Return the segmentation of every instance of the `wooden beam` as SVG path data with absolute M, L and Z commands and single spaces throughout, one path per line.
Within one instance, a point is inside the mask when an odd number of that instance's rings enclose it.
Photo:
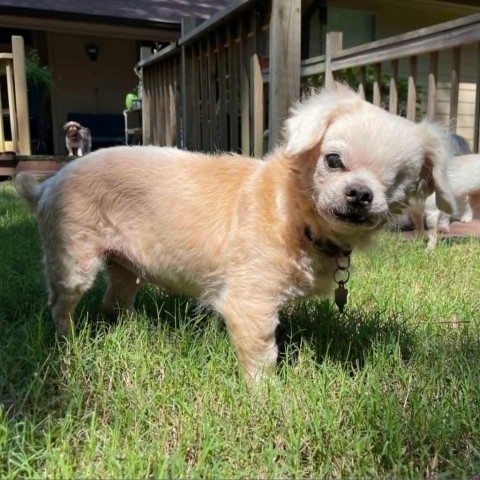
M 257 11 L 253 8 L 251 16 L 251 21 L 253 36 L 251 40 L 252 44 L 251 67 L 252 101 L 253 133 L 253 156 L 260 158 L 263 156 L 264 126 L 264 107 L 263 88 L 264 88 L 260 63 L 260 44 L 261 26 L 257 17 Z
M 210 17 L 209 19 L 201 23 L 200 25 L 181 37 L 178 42 L 180 46 L 191 42 L 206 35 L 210 31 L 218 28 L 219 24 L 225 23 L 233 17 L 237 16 L 251 4 L 255 3 L 256 0 L 233 0 L 230 4 Z
M 476 58 L 477 62 L 476 69 L 476 83 L 475 104 L 474 127 L 474 134 L 473 149 L 475 153 L 478 153 L 480 148 L 480 112 L 480 42 L 477 45 L 477 53 Z
M 180 87 L 181 91 L 181 147 L 192 148 L 192 142 L 193 132 L 189 131 L 191 125 L 193 131 L 196 122 L 193 120 L 194 88 L 193 53 L 191 48 L 182 45 L 181 52 L 181 83 Z M 181 30 L 183 36 L 194 28 L 198 20 L 194 17 L 191 16 L 187 17 L 183 17 L 181 21 Z
M 25 153 L 20 151 L 19 142 L 18 126 L 17 105 L 15 94 L 15 84 L 13 68 L 10 62 L 5 66 L 7 82 L 7 92 L 9 116 L 11 131 L 11 147 L 8 149 L 17 153 L 29 155 L 32 152 Z
M 398 114 L 398 91 L 397 87 L 398 77 L 399 61 L 394 59 L 391 63 L 390 85 L 389 88 L 389 112 L 393 114 Z
M 335 81 L 332 68 L 332 57 L 338 52 L 342 50 L 343 36 L 342 32 L 331 32 L 327 33 L 326 40 L 325 71 L 325 87 L 329 88 L 333 87 Z
M 269 101 L 269 146 L 270 150 L 280 141 L 283 123 L 288 115 L 289 106 L 300 97 L 300 58 L 301 14 L 301 0 L 272 0 L 271 4 L 270 29 L 270 78 Z
M 407 119 L 415 122 L 416 114 L 416 106 L 417 94 L 416 90 L 417 76 L 417 57 L 415 56 L 410 58 L 409 65 L 408 87 L 407 98 Z
M 458 104 L 459 98 L 459 89 L 461 62 L 461 47 L 457 47 L 452 50 L 452 70 L 451 75 L 450 98 L 449 125 L 449 132 L 455 133 L 457 129 Z
M 250 140 L 250 99 L 249 66 L 249 58 L 248 35 L 247 29 L 243 22 L 241 24 L 240 37 L 241 41 L 240 45 L 241 51 L 241 68 L 240 75 L 241 97 L 241 151 L 243 155 L 251 155 Z
M 17 116 L 18 138 L 18 153 L 25 155 L 31 154 L 30 137 L 29 115 L 27 93 L 27 87 L 25 67 L 25 50 L 23 37 L 19 36 L 12 36 L 13 71 L 14 72 L 15 98 Z
M 358 93 L 360 97 L 364 100 L 366 100 L 366 83 L 367 85 L 366 76 L 366 67 L 361 65 L 360 70 L 360 81 L 358 89 Z
M 434 121 L 436 114 L 437 90 L 438 68 L 438 60 L 439 56 L 438 52 L 434 52 L 430 54 L 429 70 L 428 79 L 428 83 L 427 116 L 427 120 Z
M 373 95 L 373 104 L 376 106 L 380 107 L 381 105 L 381 65 L 382 64 L 378 63 L 374 65 L 374 72 Z
M 230 128 L 230 139 L 229 150 L 237 152 L 239 151 L 238 118 L 238 94 L 239 90 L 238 71 L 238 67 L 239 49 L 237 45 L 237 36 L 238 28 L 231 23 L 228 27 L 227 35 L 228 45 L 228 76 L 229 80 L 228 85 L 229 98 L 230 102 L 228 112 L 229 110 Z
M 332 58 L 332 71 L 341 69 L 384 62 L 396 58 L 409 57 L 432 52 L 444 49 L 457 47 L 463 44 L 472 43 L 480 41 L 480 13 L 455 20 L 384 39 L 348 49 L 343 50 Z

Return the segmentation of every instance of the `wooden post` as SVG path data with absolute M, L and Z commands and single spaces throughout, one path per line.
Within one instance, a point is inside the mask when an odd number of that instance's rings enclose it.
M 417 98 L 416 91 L 417 65 L 417 57 L 413 55 L 410 59 L 409 68 L 408 86 L 407 99 L 407 114 L 406 116 L 408 120 L 415 121 L 416 113 L 416 102 Z
M 226 57 L 225 40 L 223 32 L 217 32 L 216 37 L 216 43 L 218 67 L 219 106 L 219 134 L 218 145 L 220 150 L 225 151 L 228 149 L 228 133 L 227 106 L 226 67 L 227 61 Z
M 335 82 L 332 69 L 331 68 L 331 61 L 334 54 L 341 50 L 343 41 L 343 36 L 342 32 L 331 32 L 327 33 L 326 40 L 325 68 L 325 88 L 332 88 Z
M 477 54 L 476 56 L 477 60 L 476 83 L 475 104 L 474 127 L 474 131 L 473 150 L 476 154 L 479 152 L 480 122 L 480 42 L 477 45 Z
M 437 90 L 438 64 L 438 52 L 434 52 L 430 54 L 430 61 L 428 79 L 428 89 L 427 112 L 427 116 L 428 120 L 433 121 L 435 118 L 436 112 Z
M 366 100 L 366 83 L 367 85 L 366 76 L 366 66 L 361 66 L 360 69 L 360 81 L 358 89 L 358 93 L 360 97 L 364 100 Z
M 261 26 L 257 16 L 257 12 L 254 8 L 251 16 L 252 34 L 252 44 L 251 67 L 252 102 L 252 108 L 253 130 L 252 134 L 253 138 L 253 156 L 260 158 L 263 156 L 263 149 L 264 117 L 263 80 L 259 57 L 260 45 Z
M 192 48 L 182 45 L 181 60 L 181 80 L 180 84 L 181 94 L 181 121 L 180 146 L 189 148 L 193 148 L 193 138 L 195 138 L 194 132 L 189 132 L 189 125 L 196 125 L 197 119 L 193 118 L 193 105 L 196 100 L 194 97 L 194 79 L 193 59 L 194 53 Z M 197 25 L 197 18 L 190 16 L 181 18 L 181 33 L 182 37 Z
M 398 114 L 398 91 L 397 86 L 398 76 L 399 60 L 392 60 L 391 63 L 390 87 L 389 92 L 389 112 L 394 114 Z
M 5 151 L 5 136 L 4 129 L 3 114 L 3 110 L 1 98 L 1 89 L 0 91 L 0 153 L 4 153 Z
M 301 0 L 272 0 L 270 23 L 270 59 L 269 112 L 269 149 L 280 141 L 283 122 L 287 116 L 291 104 L 300 97 L 300 70 L 301 18 Z
M 17 115 L 18 139 L 18 152 L 22 155 L 31 155 L 29 117 L 26 76 L 25 67 L 25 50 L 23 37 L 19 36 L 12 36 L 12 43 L 13 65 L 15 89 L 15 99 Z
M 237 44 L 238 28 L 235 28 L 231 23 L 228 28 L 229 58 L 229 73 L 230 115 L 230 150 L 237 152 L 239 151 L 239 124 L 238 120 L 239 114 L 238 108 L 239 90 L 239 85 L 238 58 L 240 49 Z
M 457 128 L 458 105 L 459 95 L 459 84 L 461 61 L 461 47 L 457 47 L 453 49 L 452 68 L 450 96 L 449 132 L 455 133 Z
M 374 76 L 373 91 L 373 104 L 376 106 L 380 107 L 381 105 L 381 65 L 382 64 L 378 63 L 374 65 L 375 72 Z
M 152 143 L 152 134 L 150 126 L 150 111 L 152 107 L 152 66 L 149 66 L 148 69 L 142 68 L 142 141 L 142 145 L 148 145 Z M 146 51 L 142 49 L 141 52 L 141 60 L 147 57 Z
M 240 22 L 240 31 L 241 65 L 240 77 L 241 95 L 240 99 L 241 103 L 241 153 L 245 155 L 251 155 L 250 140 L 250 107 L 249 103 L 250 95 L 249 72 L 250 63 L 249 60 L 248 33 L 244 22 Z

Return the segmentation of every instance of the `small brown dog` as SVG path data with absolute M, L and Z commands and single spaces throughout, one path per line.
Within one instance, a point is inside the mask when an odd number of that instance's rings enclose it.
M 73 121 L 69 121 L 62 127 L 66 132 L 65 140 L 69 156 L 82 156 L 90 153 L 92 145 L 92 139 L 90 129 L 81 125 L 80 123 Z
M 17 189 L 36 216 L 43 243 L 50 303 L 58 334 L 66 335 L 72 327 L 72 317 L 79 300 L 92 285 L 99 271 L 106 269 L 108 285 L 103 301 L 104 311 L 112 313 L 119 307 L 132 309 L 141 282 L 149 282 L 194 296 L 217 310 L 224 318 L 239 360 L 248 378 L 255 379 L 276 362 L 277 352 L 275 337 L 279 311 L 289 299 L 314 295 L 330 295 L 335 287 L 335 272 L 352 250 L 368 246 L 394 213 L 399 213 L 413 197 L 425 197 L 434 191 L 440 208 L 451 210 L 452 199 L 444 181 L 444 166 L 447 154 L 444 135 L 439 129 L 427 123 L 417 124 L 390 114 L 364 101 L 347 87 L 339 85 L 334 89 L 312 94 L 294 107 L 286 123 L 284 143 L 263 161 L 234 155 L 209 155 L 159 147 L 116 147 L 100 150 L 69 164 L 53 177 L 39 185 L 31 174 L 21 173 L 16 180 Z

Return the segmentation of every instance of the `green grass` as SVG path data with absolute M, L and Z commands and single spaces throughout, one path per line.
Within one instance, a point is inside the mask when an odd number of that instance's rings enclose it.
M 39 241 L 35 224 L 6 183 L 0 187 L 0 478 L 8 478 L 297 478 L 478 478 L 480 467 L 480 398 L 479 273 L 480 243 L 474 239 L 440 244 L 435 252 L 428 254 L 420 242 L 406 241 L 394 234 L 386 234 L 369 254 L 355 255 L 347 311 L 342 317 L 326 300 L 311 300 L 285 310 L 278 336 L 282 354 L 276 376 L 250 392 L 240 377 L 231 345 L 221 321 L 211 314 L 199 315 L 192 300 L 162 294 L 152 287 L 143 289 L 137 301 L 141 314 L 124 316 L 115 324 L 104 323 L 97 315 L 102 291 L 102 281 L 85 297 L 78 311 L 76 336 L 65 345 L 57 344 L 46 303 Z

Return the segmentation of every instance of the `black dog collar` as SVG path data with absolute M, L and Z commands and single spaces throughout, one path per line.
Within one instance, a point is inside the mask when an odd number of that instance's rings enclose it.
M 352 250 L 350 249 L 347 250 L 340 247 L 327 238 L 314 238 L 309 227 L 306 225 L 304 232 L 305 236 L 314 247 L 319 251 L 330 257 L 350 257 Z

